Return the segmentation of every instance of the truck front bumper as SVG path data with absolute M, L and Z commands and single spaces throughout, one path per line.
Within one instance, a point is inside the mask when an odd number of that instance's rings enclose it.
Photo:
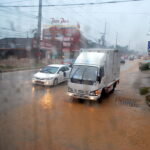
M 84 95 L 80 95 L 75 93 L 67 92 L 67 95 L 74 98 L 81 99 L 93 100 L 94 101 L 98 100 L 100 97 L 100 95 L 96 96 Z

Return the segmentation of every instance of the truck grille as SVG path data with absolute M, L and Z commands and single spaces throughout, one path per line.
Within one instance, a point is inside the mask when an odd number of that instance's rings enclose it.
M 82 90 L 78 90 L 79 95 L 80 94 L 84 94 L 84 91 Z
M 82 94 L 83 95 L 88 94 L 88 91 L 80 90 L 74 89 L 74 92 L 77 94 Z

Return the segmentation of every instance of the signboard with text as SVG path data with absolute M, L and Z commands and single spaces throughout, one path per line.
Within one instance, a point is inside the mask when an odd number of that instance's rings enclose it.
M 150 57 L 150 41 L 148 41 L 148 54 Z
M 148 51 L 150 51 L 150 41 L 148 41 Z

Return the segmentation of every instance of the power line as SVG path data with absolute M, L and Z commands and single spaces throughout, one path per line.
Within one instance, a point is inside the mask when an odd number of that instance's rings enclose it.
M 90 5 L 88 6 L 92 5 L 96 5 L 109 4 L 123 3 L 127 2 L 131 2 L 144 1 L 142 0 L 125 0 L 121 1 L 114 1 L 104 2 L 90 3 L 79 3 L 65 4 L 58 4 L 60 5 L 50 4 L 42 5 L 42 7 L 59 7 L 74 6 L 86 6 Z M 16 5 L 6 5 L 8 6 L 4 5 L 0 5 L 0 7 L 13 7 L 18 8 L 16 7 L 29 8 L 38 7 L 38 5 L 18 5 L 20 6 Z
M 4 4 L 15 3 L 19 3 L 17 2 L 21 3 L 19 2 L 25 2 L 26 1 L 26 2 L 30 0 L 17 0 L 19 1 L 13 1 L 1 3 L 0 4 Z
M 21 16 L 33 18 L 31 19 L 37 19 L 38 17 L 38 16 L 25 12 L 19 11 L 19 14 L 21 14 Z M 1 9 L 0 7 L 0 11 L 6 12 L 16 17 L 19 17 L 15 15 L 17 14 L 13 11 L 15 10 L 11 10 L 11 13 L 9 8 L 9 11 L 8 8 L 2 8 L 6 10 L 1 10 Z M 47 18 L 43 17 L 41 18 L 45 20 L 42 20 L 46 23 L 50 22 L 49 21 Z M 6 13 L 5 14 L 6 16 Z

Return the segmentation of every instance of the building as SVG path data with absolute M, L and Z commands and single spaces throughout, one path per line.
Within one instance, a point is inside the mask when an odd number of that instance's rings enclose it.
M 74 26 L 72 25 L 52 25 L 47 28 L 43 29 L 43 32 L 41 44 L 41 49 L 47 49 L 48 52 L 49 50 L 50 57 L 55 58 L 73 58 L 77 50 L 78 52 L 80 48 L 80 29 L 79 25 Z
M 0 39 L 0 58 L 8 58 L 10 56 L 14 56 L 18 58 L 24 58 L 28 56 L 32 48 L 32 38 L 2 38 L 4 39 Z

